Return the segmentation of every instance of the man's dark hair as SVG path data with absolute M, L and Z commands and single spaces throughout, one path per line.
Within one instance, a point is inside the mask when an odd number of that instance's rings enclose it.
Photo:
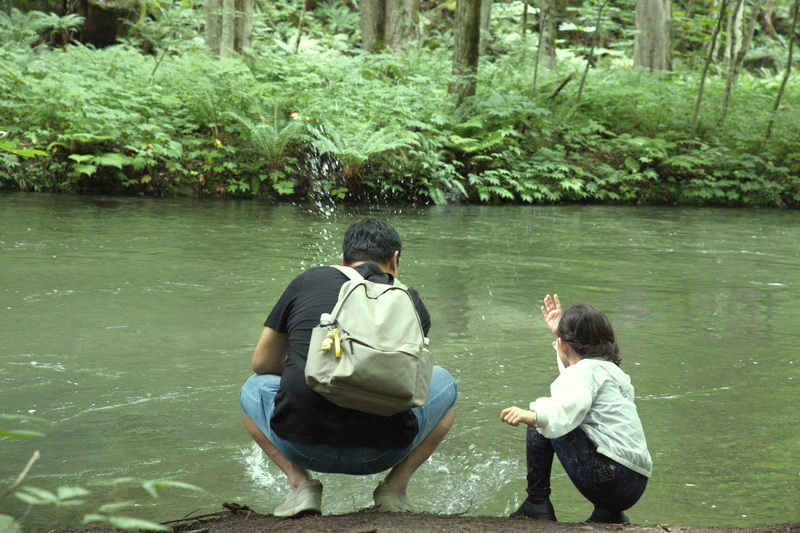
M 385 264 L 390 261 L 395 251 L 400 252 L 402 246 L 399 234 L 390 224 L 383 220 L 375 218 L 366 218 L 351 224 L 345 233 L 343 243 L 343 258 L 345 263 L 349 264 L 359 261 L 370 261 Z
M 590 305 L 578 304 L 572 306 L 565 310 L 558 324 L 556 335 L 568 343 L 577 354 L 584 358 L 599 357 L 618 365 L 622 364 L 613 329 L 606 316 L 600 310 Z

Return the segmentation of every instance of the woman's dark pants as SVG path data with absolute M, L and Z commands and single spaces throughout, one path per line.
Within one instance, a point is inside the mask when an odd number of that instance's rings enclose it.
M 554 453 L 557 455 L 565 471 L 580 493 L 598 508 L 621 512 L 633 506 L 642 495 L 646 487 L 648 478 L 598 453 L 595 446 L 580 427 L 563 436 L 553 439 L 547 439 L 534 429 L 529 427 L 526 436 L 528 500 L 533 502 L 548 499 L 551 491 L 550 480 Z

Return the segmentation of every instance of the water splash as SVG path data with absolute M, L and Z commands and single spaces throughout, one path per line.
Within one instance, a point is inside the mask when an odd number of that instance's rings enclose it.
M 332 264 L 338 254 L 338 235 L 335 235 L 333 229 L 336 225 L 339 213 L 339 208 L 333 193 L 334 182 L 332 177 L 340 172 L 337 161 L 313 151 L 307 162 L 305 172 L 309 177 L 311 188 L 308 202 L 303 209 L 317 221 L 311 228 L 314 235 L 309 247 L 310 251 L 308 258 L 299 264 L 304 268 Z
M 274 495 L 277 500 L 280 493 L 284 491 L 286 484 L 284 479 L 278 479 L 269 469 L 263 451 L 255 442 L 248 447 L 241 448 L 241 458 L 244 465 L 246 474 L 256 485 L 265 489 Z
M 432 512 L 449 514 L 466 513 L 473 509 L 484 509 L 488 506 L 494 507 L 498 506 L 497 496 L 510 481 L 516 479 L 526 468 L 517 458 L 502 458 L 498 455 L 485 455 L 479 452 L 476 445 L 471 445 L 466 452 L 454 456 L 444 457 L 435 455 L 418 471 L 411 483 L 420 482 L 427 488 L 448 487 L 448 491 L 434 490 L 425 491 L 426 499 L 418 498 L 421 506 Z M 514 502 L 509 501 L 505 503 L 506 510 L 513 506 Z

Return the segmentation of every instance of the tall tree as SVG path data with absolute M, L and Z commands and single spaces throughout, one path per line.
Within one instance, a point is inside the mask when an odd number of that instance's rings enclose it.
M 725 64 L 730 68 L 734 61 L 742 46 L 743 38 L 743 33 L 742 29 L 744 16 L 744 0 L 737 0 L 733 9 L 727 14 L 725 46 L 723 56 Z
M 538 54 L 544 57 L 544 63 L 546 67 L 551 69 L 556 67 L 556 46 L 555 46 L 558 23 L 565 8 L 565 0 L 541 0 L 540 21 L 540 42 Z
M 720 125 L 725 121 L 727 114 L 733 85 L 737 80 L 744 63 L 744 60 L 749 50 L 756 24 L 757 18 L 764 0 L 755 0 L 750 16 L 747 29 L 744 34 L 742 44 L 732 62 L 729 68 L 724 95 L 720 120 Z
M 481 55 L 485 53 L 491 33 L 491 15 L 493 0 L 482 0 L 481 6 L 480 35 L 480 43 L 479 47 Z
M 479 54 L 480 26 L 481 0 L 457 0 L 455 16 L 455 23 L 453 69 L 456 80 L 450 84 L 449 93 L 457 95 L 459 101 L 468 96 L 474 95 L 476 91 L 476 83 Z
M 728 5 L 729 0 L 722 0 L 720 11 L 712 36 L 709 50 L 701 77 L 693 113 L 691 124 L 691 135 L 694 136 L 696 132 L 700 106 L 702 102 L 704 91 L 704 87 L 710 65 L 712 62 L 717 40 Z
M 250 47 L 252 37 L 254 0 L 206 0 L 204 7 L 206 23 L 205 28 L 205 40 L 210 49 L 222 57 L 229 57 Z
M 635 15 L 635 21 L 637 32 L 634 38 L 633 58 L 635 66 L 647 68 L 654 70 L 669 70 L 671 66 L 671 33 L 670 29 L 671 17 L 671 0 L 636 0 Z
M 582 91 L 585 86 L 587 76 L 594 59 L 594 52 L 600 41 L 600 31 L 603 11 L 610 0 L 602 0 L 598 7 L 598 11 L 594 33 L 590 36 L 591 44 L 583 74 L 580 83 L 576 98 L 578 102 L 581 100 Z
M 385 12 L 385 0 L 361 0 L 359 3 L 359 9 L 362 38 L 362 45 L 365 50 L 372 52 L 382 49 L 384 42 Z
M 386 0 L 385 42 L 391 49 L 400 49 L 419 39 L 419 18 L 420 0 Z
M 378 51 L 387 46 L 395 50 L 400 49 L 417 40 L 419 36 L 419 18 L 420 0 L 360 0 L 359 5 L 359 10 L 362 34 L 362 45 L 364 49 L 373 52 Z
M 789 46 L 788 55 L 785 72 L 770 116 L 765 136 L 766 140 L 770 139 L 777 112 L 779 110 L 786 85 L 791 74 L 792 68 L 794 45 L 796 38 L 796 33 L 798 22 L 798 17 L 800 14 L 800 0 L 795 0 L 793 8 L 792 22 L 791 29 L 789 33 Z

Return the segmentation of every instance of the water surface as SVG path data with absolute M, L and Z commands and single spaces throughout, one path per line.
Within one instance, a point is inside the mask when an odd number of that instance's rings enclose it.
M 122 199 L 3 194 L 0 205 L 0 413 L 33 413 L 48 422 L 14 426 L 44 431 L 46 438 L 31 440 L 0 439 L 0 488 L 10 484 L 35 448 L 43 453 L 25 483 L 42 488 L 81 485 L 94 491 L 90 505 L 76 509 L 38 508 L 25 519 L 29 530 L 75 523 L 105 502 L 134 499 L 140 504 L 127 513 L 162 520 L 218 510 L 222 502 L 240 501 L 266 514 L 282 501 L 286 489 L 279 469 L 267 464 L 243 428 L 237 396 L 266 315 L 288 282 L 305 268 L 337 262 L 342 235 L 348 224 L 364 215 L 387 217 L 405 238 L 400 278 L 419 290 L 433 317 L 432 348 L 439 363 L 451 371 L 461 386 L 456 425 L 435 456 L 414 477 L 408 493 L 426 511 L 500 516 L 514 510 L 524 495 L 524 430 L 499 423 L 500 409 L 545 395 L 557 372 L 550 337 L 537 308 L 544 293 L 558 292 L 565 303 L 589 302 L 606 311 L 615 326 L 655 464 L 654 475 L 642 500 L 628 514 L 634 523 L 754 526 L 799 520 L 800 444 L 797 409 L 800 372 L 800 278 L 798 274 L 800 231 L 797 211 L 585 206 L 545 207 L 338 207 L 325 203 L 302 205 L 162 199 Z M 378 478 L 323 475 L 325 512 L 345 513 L 368 506 Z M 127 477 L 187 481 L 207 489 L 203 494 L 167 489 L 156 507 L 142 490 L 109 487 L 102 482 Z M 592 511 L 556 464 L 552 497 L 560 520 L 584 520 Z M 25 507 L 11 498 L 0 502 L 0 512 L 21 513 Z

